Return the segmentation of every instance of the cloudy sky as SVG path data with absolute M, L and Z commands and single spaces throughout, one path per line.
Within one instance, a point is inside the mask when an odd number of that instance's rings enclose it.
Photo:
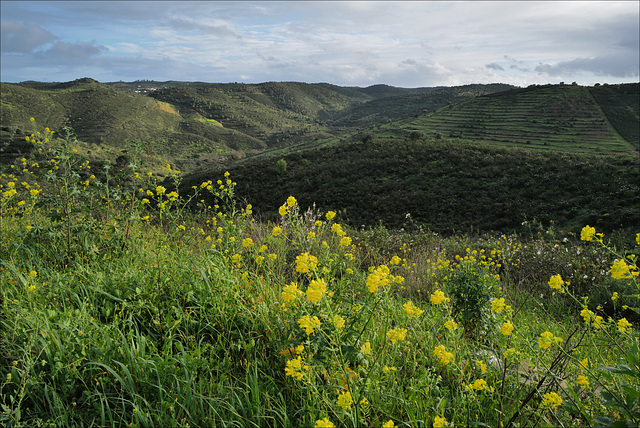
M 4 82 L 37 81 L 68 81 L 83 77 L 91 77 L 100 81 L 166 80 L 256 83 L 270 81 L 326 82 L 346 86 L 367 86 L 380 83 L 403 87 L 442 86 L 499 82 L 523 86 L 564 81 L 582 84 L 639 82 L 639 1 L 486 1 L 197 1 L 67 1 L 40 2 L 4 0 L 0 3 L 1 23 L 0 80 Z

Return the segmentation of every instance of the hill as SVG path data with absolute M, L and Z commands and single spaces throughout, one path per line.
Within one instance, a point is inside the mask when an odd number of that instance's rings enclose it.
M 366 126 L 380 123 L 482 94 L 508 89 L 507 85 L 473 85 L 473 91 L 466 87 L 442 88 L 397 88 L 385 85 L 375 85 L 367 88 L 345 87 L 321 83 L 269 82 L 258 84 L 146 81 L 101 83 L 89 78 L 61 83 L 25 82 L 18 84 L 1 83 L 2 103 L 0 110 L 0 162 L 5 163 L 20 157 L 28 147 L 21 143 L 33 128 L 28 119 L 35 116 L 38 123 L 58 131 L 65 127 L 72 127 L 84 145 L 80 150 L 92 160 L 114 159 L 130 148 L 132 140 L 141 142 L 151 164 L 158 169 L 167 161 L 186 171 L 200 169 L 211 163 L 224 162 L 294 145 L 306 145 Z
M 403 119 L 380 127 L 380 135 L 408 136 L 413 132 L 420 132 L 427 136 L 443 136 L 467 140 L 484 141 L 501 145 L 533 147 L 537 148 L 594 153 L 619 152 L 629 152 L 634 148 L 638 150 L 639 103 L 638 83 L 591 88 L 574 85 L 558 85 L 536 86 L 505 91 L 472 98 L 462 102 L 444 107 L 434 112 Z
M 599 230 L 636 229 L 640 223 L 640 164 L 636 155 L 611 156 L 578 154 L 502 147 L 459 140 L 378 140 L 352 143 L 315 150 L 300 151 L 280 158 L 270 158 L 237 164 L 228 168 L 237 184 L 237 194 L 253 204 L 254 211 L 267 217 L 276 216 L 278 205 L 290 195 L 295 195 L 303 208 L 317 206 L 321 211 L 336 210 L 353 226 L 382 224 L 396 228 L 421 225 L 439 232 L 499 231 L 522 230 L 524 221 L 555 222 L 558 227 L 576 230 L 580 225 L 589 224 L 597 226 Z M 190 175 L 184 182 L 185 189 L 221 175 L 222 169 Z

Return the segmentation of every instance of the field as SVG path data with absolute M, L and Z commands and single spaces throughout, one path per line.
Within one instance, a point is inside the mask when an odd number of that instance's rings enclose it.
M 189 193 L 181 191 L 182 176 L 171 164 L 164 167 L 165 182 L 143 167 L 139 153 L 131 149 L 127 165 L 94 165 L 81 156 L 74 135 L 55 134 L 32 123 L 31 154 L 5 169 L 0 177 L 0 274 L 2 311 L 0 315 L 0 421 L 7 426 L 50 426 L 435 427 L 636 426 L 640 423 L 639 292 L 637 261 L 640 234 L 612 235 L 582 223 L 562 232 L 552 225 L 531 222 L 528 234 L 439 234 L 420 228 L 404 232 L 374 226 L 355 228 L 333 210 L 318 210 L 288 194 L 279 201 L 275 220 L 261 219 L 238 192 L 243 183 L 228 172 L 190 185 Z

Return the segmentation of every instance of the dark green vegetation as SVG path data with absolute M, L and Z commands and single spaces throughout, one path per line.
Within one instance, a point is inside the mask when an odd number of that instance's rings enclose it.
M 357 142 L 316 150 L 309 150 L 288 155 L 278 162 L 274 158 L 244 163 L 228 168 L 238 183 L 238 194 L 251 202 L 258 213 L 275 214 L 281 200 L 291 194 L 298 198 L 302 206 L 316 205 L 323 210 L 340 210 L 353 226 L 383 224 L 392 227 L 408 227 L 414 224 L 420 224 L 441 232 L 489 230 L 523 230 L 522 222 L 535 220 L 545 223 L 555 221 L 557 226 L 574 230 L 581 224 L 591 224 L 608 231 L 621 228 L 635 229 L 640 222 L 640 164 L 636 155 L 601 156 L 509 148 L 499 148 L 484 144 L 430 139 L 411 141 L 377 139 L 369 142 Z M 220 174 L 220 172 L 194 174 L 184 181 L 185 188 Z

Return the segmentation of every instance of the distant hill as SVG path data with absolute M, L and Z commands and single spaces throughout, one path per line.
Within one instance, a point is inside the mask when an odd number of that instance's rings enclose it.
M 112 159 L 129 148 L 132 140 L 141 142 L 147 154 L 159 165 L 166 161 L 177 165 L 184 171 L 199 169 L 213 162 L 224 162 L 300 144 L 311 145 L 317 141 L 376 124 L 480 95 L 510 88 L 506 85 L 475 85 L 471 87 L 405 89 L 382 85 L 375 85 L 367 88 L 345 87 L 321 83 L 313 84 L 294 82 L 267 82 L 262 84 L 142 81 L 101 83 L 89 77 L 70 82 L 48 83 L 30 81 L 17 84 L 1 83 L 2 102 L 0 110 L 0 163 L 7 163 L 29 149 L 23 138 L 34 128 L 28 119 L 33 116 L 39 126 L 59 130 L 66 126 L 74 129 L 80 140 L 84 143 L 83 152 L 92 159 Z
M 441 108 L 437 111 L 403 119 L 381 126 L 379 135 L 408 136 L 414 131 L 429 136 L 440 136 L 493 143 L 501 145 L 534 147 L 535 148 L 596 153 L 625 152 L 639 148 L 638 137 L 640 101 L 638 97 L 638 83 L 589 87 L 573 85 L 551 85 L 514 89 L 476 97 Z

